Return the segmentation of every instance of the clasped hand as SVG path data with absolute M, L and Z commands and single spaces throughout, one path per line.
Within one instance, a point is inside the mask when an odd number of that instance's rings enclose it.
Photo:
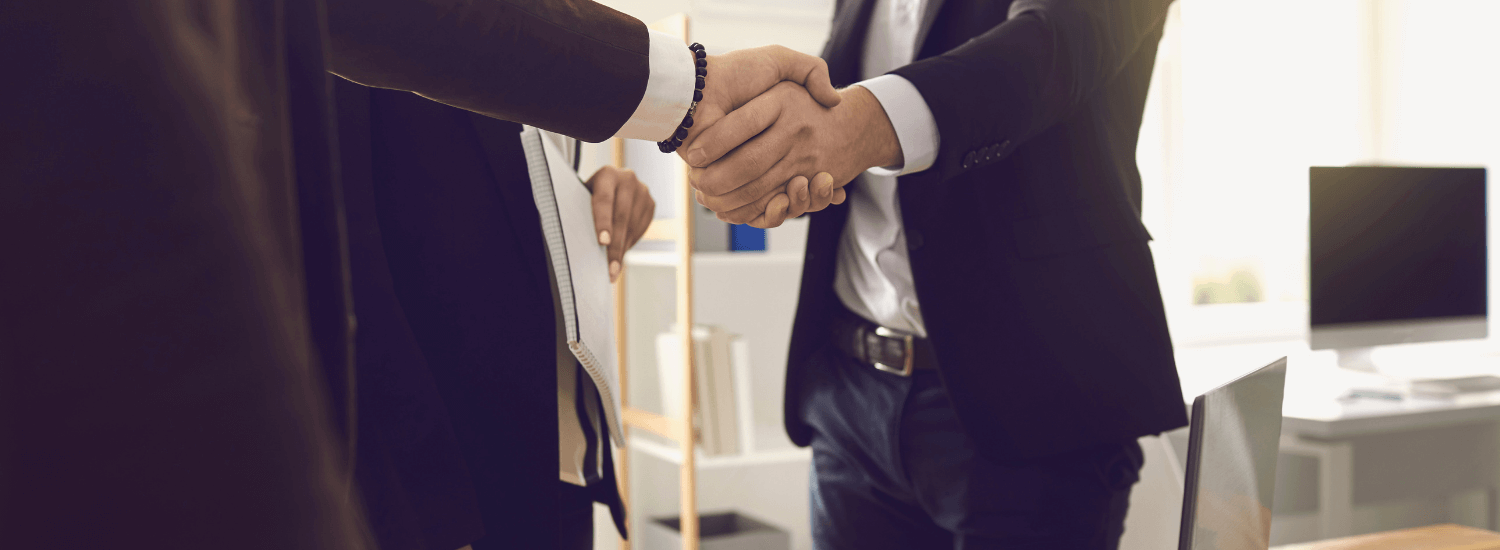
M 699 201 L 726 221 L 765 228 L 778 226 L 786 220 L 845 201 L 844 185 L 869 167 L 901 164 L 900 148 L 884 111 L 874 96 L 859 86 L 835 91 L 822 60 L 779 46 L 767 46 L 708 57 L 710 81 L 694 115 L 695 122 L 678 153 L 692 166 L 689 176 Z M 606 246 L 611 281 L 618 278 L 624 253 L 643 236 L 653 217 L 655 201 L 633 172 L 605 166 L 585 183 L 592 194 L 595 228 L 600 244 Z
M 708 56 L 709 77 L 695 117 L 695 124 L 678 152 L 691 167 L 689 175 L 699 203 L 716 212 L 721 220 L 764 228 L 778 226 L 786 220 L 842 202 L 846 196 L 843 186 L 870 167 L 901 165 L 903 159 L 895 133 L 879 101 L 868 91 L 858 85 L 841 91 L 832 88 L 824 62 L 777 45 Z

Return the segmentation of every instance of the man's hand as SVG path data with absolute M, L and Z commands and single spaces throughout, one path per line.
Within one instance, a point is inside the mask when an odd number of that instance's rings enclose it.
M 706 57 L 707 73 L 703 95 L 693 116 L 694 123 L 678 151 L 691 165 L 694 161 L 685 155 L 698 135 L 724 117 L 782 82 L 791 82 L 801 85 L 817 101 L 828 108 L 840 104 L 841 96 L 831 83 L 826 64 L 822 59 L 797 52 L 783 46 L 772 45 L 731 51 L 725 54 Z
M 872 167 L 900 165 L 903 161 L 895 131 L 878 100 L 864 88 L 856 86 L 842 91 L 843 101 L 833 108 L 824 108 L 801 87 L 783 82 L 700 132 L 691 144 L 684 142 L 692 184 L 699 192 L 699 202 L 720 214 L 720 218 L 733 223 L 760 221 L 777 213 L 784 200 L 790 209 L 790 200 L 777 198 L 789 189 L 796 190 L 797 178 L 820 171 L 830 173 L 833 186 L 840 188 L 862 172 Z
M 610 279 L 613 283 L 620 273 L 623 254 L 639 240 L 654 218 L 655 203 L 647 188 L 631 170 L 605 166 L 597 171 L 584 185 L 592 192 L 592 209 L 599 244 L 607 246 Z
M 810 181 L 805 176 L 797 176 L 784 187 L 777 190 L 762 200 L 765 205 L 758 216 L 745 224 L 759 228 L 774 228 L 789 220 L 810 212 L 820 211 L 832 204 L 842 204 L 846 199 L 846 192 L 840 185 L 835 185 L 833 177 L 828 172 L 820 172 Z M 694 191 L 699 204 L 704 204 L 704 194 L 700 191 Z M 724 214 L 718 214 L 719 219 L 727 221 Z
M 697 137 L 727 115 L 783 81 L 802 85 L 815 100 L 827 107 L 837 106 L 843 98 L 832 85 L 824 62 L 819 58 L 800 53 L 782 46 L 771 46 L 744 49 L 706 58 L 708 72 L 704 94 L 693 116 L 694 122 L 678 151 L 687 161 L 686 154 Z M 825 208 L 831 203 L 841 203 L 844 197 L 841 188 L 822 193 L 814 186 L 809 189 L 809 181 L 805 178 L 798 183 L 807 191 L 799 197 L 789 195 L 793 188 L 783 188 L 773 195 L 781 195 L 771 206 L 775 209 L 764 216 L 758 216 L 751 224 L 757 227 L 774 227 L 780 225 L 785 219 Z M 767 196 L 766 203 L 771 203 L 774 196 Z

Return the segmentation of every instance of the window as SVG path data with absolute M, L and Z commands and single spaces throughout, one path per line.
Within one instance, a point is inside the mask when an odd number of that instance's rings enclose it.
M 1179 0 L 1172 9 L 1161 47 L 1138 150 L 1145 190 L 1144 219 L 1153 236 L 1163 294 L 1178 342 L 1295 336 L 1305 331 L 1307 212 L 1307 167 L 1378 162 L 1410 164 L 1483 165 L 1500 157 L 1500 112 L 1493 97 L 1500 97 L 1500 42 L 1483 23 L 1500 17 L 1500 5 L 1474 0 L 1431 2 L 1408 0 L 1320 0 L 1298 3 L 1295 12 L 1213 0 Z

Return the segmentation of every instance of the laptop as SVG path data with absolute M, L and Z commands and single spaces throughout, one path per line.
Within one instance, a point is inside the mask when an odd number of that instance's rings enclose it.
M 1269 546 L 1272 502 L 1282 421 L 1282 410 L 1287 360 L 1283 358 L 1197 397 L 1192 406 L 1179 550 L 1266 550 Z

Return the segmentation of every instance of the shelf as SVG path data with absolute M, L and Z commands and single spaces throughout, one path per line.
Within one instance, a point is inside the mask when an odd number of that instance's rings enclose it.
M 705 456 L 700 449 L 695 450 L 695 463 L 699 469 L 727 468 L 784 464 L 811 460 L 811 448 L 794 448 L 719 456 Z M 629 449 L 637 450 L 674 464 L 681 464 L 681 452 L 675 444 L 669 445 L 639 437 L 629 437 Z
M 692 255 L 696 265 L 702 266 L 725 265 L 729 266 L 800 263 L 804 258 L 801 253 L 774 252 L 694 252 Z M 648 250 L 636 250 L 625 253 L 625 265 L 632 266 L 672 267 L 678 265 L 678 253 L 674 251 Z

